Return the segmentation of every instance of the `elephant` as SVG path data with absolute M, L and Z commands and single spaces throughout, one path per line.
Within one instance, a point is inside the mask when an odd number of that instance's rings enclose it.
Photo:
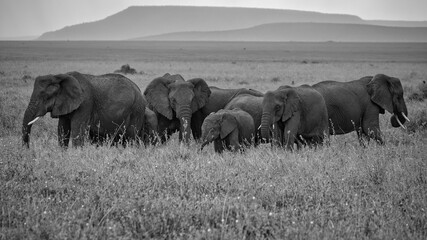
M 224 109 L 229 110 L 233 109 L 238 108 L 250 114 L 253 119 L 255 128 L 256 129 L 255 140 L 255 145 L 256 145 L 260 142 L 261 138 L 261 134 L 260 129 L 262 113 L 263 107 L 262 109 L 263 96 L 246 94 L 240 94 L 232 99 L 224 108 Z
M 293 150 L 295 142 L 298 148 L 303 145 L 316 146 L 323 143 L 325 137 L 328 133 L 328 116 L 325 102 L 321 94 L 311 87 L 307 85 L 303 85 L 298 87 L 282 86 L 274 91 L 269 91 L 265 94 L 262 105 L 261 132 L 262 139 L 270 140 L 270 135 L 269 127 L 274 123 L 279 134 L 276 135 L 274 140 L 280 145 L 289 150 Z
M 116 142 L 122 139 L 124 143 L 131 139 L 140 140 L 144 125 L 144 118 L 146 105 L 139 87 L 129 79 L 119 74 L 108 74 L 96 76 L 77 72 L 71 72 L 64 74 L 39 76 L 35 79 L 34 88 L 27 108 L 24 114 L 22 129 L 22 135 L 23 145 L 29 147 L 29 137 L 33 123 L 50 111 L 52 118 L 58 118 L 58 141 L 60 146 L 67 147 L 71 138 L 73 146 L 77 147 L 84 145 L 85 133 L 89 132 L 89 138 L 93 141 L 101 141 L 109 137 Z
M 228 103 L 237 96 L 244 94 L 262 97 L 263 93 L 253 89 L 242 88 L 232 89 L 224 89 L 213 86 L 209 86 L 211 93 L 208 101 L 204 107 L 202 107 L 200 111 L 196 112 L 193 116 L 192 122 L 194 123 L 192 128 L 193 134 L 195 139 L 200 139 L 202 134 L 201 127 L 204 120 L 210 113 L 213 113 L 225 108 Z
M 238 150 L 243 150 L 243 147 L 251 145 L 255 130 L 254 122 L 252 116 L 248 113 L 240 109 L 236 108 L 231 110 L 225 110 L 223 109 L 206 117 L 202 125 L 202 135 L 203 143 L 201 146 L 201 151 L 208 144 L 213 141 L 214 143 L 214 148 L 215 152 L 222 153 L 225 149 L 237 151 Z
M 162 143 L 165 142 L 168 137 L 174 132 L 179 131 L 179 137 L 180 141 L 189 142 L 191 131 L 194 127 L 194 123 L 192 120 L 194 113 L 198 112 L 201 108 L 205 106 L 208 101 L 211 92 L 206 82 L 200 78 L 191 79 L 187 81 L 180 75 L 171 75 L 167 73 L 164 76 L 156 78 L 149 83 L 144 92 L 144 94 L 151 108 L 156 114 L 158 121 L 158 128 Z
M 374 76 L 366 76 L 354 81 L 346 82 L 326 81 L 315 84 L 312 87 L 322 94 L 325 100 L 328 112 L 330 134 L 345 134 L 356 130 L 360 143 L 364 145 L 363 140 L 365 137 L 368 141 L 372 138 L 382 145 L 384 143 L 379 125 L 379 113 L 384 114 L 386 110 L 393 114 L 390 120 L 393 127 L 404 127 L 405 121 L 409 121 L 407 108 L 403 96 L 403 89 L 399 79 L 382 74 L 378 74 Z

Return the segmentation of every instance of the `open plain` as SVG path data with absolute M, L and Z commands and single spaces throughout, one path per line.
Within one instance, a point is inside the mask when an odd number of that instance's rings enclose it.
M 412 100 L 408 97 L 420 92 L 420 87 L 427 78 L 427 43 L 326 43 L 176 42 L 83 42 L 75 41 L 53 42 L 36 42 L 0 42 L 0 239 L 132 239 L 136 238 L 175 239 L 390 239 L 427 239 L 427 99 Z M 143 91 L 151 80 L 166 73 L 179 73 L 186 79 L 201 77 L 210 85 L 225 88 L 247 87 L 265 92 L 283 85 L 297 86 L 326 80 L 347 81 L 381 73 L 399 78 L 404 88 L 404 94 L 411 122 L 406 124 L 407 129 L 391 128 L 389 112 L 380 116 L 380 123 L 386 144 L 381 146 L 371 141 L 366 147 L 359 146 L 355 132 L 341 136 L 333 136 L 328 146 L 291 152 L 265 145 L 250 148 L 242 154 L 227 152 L 221 155 L 215 153 L 211 145 L 199 152 L 200 144 L 193 141 L 188 145 L 181 145 L 175 136 L 164 145 L 141 147 L 114 147 L 86 145 L 82 148 L 62 150 L 57 143 L 56 120 L 47 115 L 33 126 L 29 150 L 21 146 L 21 128 L 23 115 L 29 101 L 35 78 L 40 75 L 64 73 L 72 71 L 94 74 L 110 73 L 126 64 L 137 70 L 138 74 L 128 75 Z

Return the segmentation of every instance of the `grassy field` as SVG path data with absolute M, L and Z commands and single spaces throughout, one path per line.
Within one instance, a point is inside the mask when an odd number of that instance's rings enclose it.
M 0 42 L 0 239 L 132 239 L 136 238 L 179 239 L 427 239 L 427 101 L 412 101 L 407 98 L 420 91 L 418 86 L 427 78 L 427 44 L 281 43 L 121 42 Z M 30 149 L 21 148 L 21 126 L 24 111 L 28 103 L 36 76 L 77 71 L 94 74 L 112 72 L 127 63 L 141 74 L 127 75 L 143 90 L 152 79 L 165 73 L 180 73 L 186 78 L 203 77 L 209 85 L 227 88 L 243 87 L 252 88 L 265 92 L 283 85 L 311 84 L 325 80 L 350 81 L 364 76 L 382 73 L 400 78 L 404 87 L 410 122 L 407 130 L 392 128 L 389 122 L 390 113 L 380 116 L 381 126 L 386 144 L 382 146 L 372 143 L 363 148 L 358 143 L 355 133 L 332 137 L 330 146 L 291 152 L 263 145 L 240 154 L 227 152 L 221 155 L 215 154 L 212 145 L 199 152 L 199 144 L 181 145 L 174 136 L 166 145 L 143 147 L 97 147 L 89 145 L 82 148 L 63 150 L 57 145 L 56 120 L 47 115 L 33 126 Z

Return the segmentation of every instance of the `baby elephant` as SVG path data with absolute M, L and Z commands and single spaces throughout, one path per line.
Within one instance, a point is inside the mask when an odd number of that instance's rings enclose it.
M 231 110 L 220 110 L 216 113 L 212 113 L 206 117 L 202 125 L 202 138 L 204 142 L 201 147 L 201 150 L 208 144 L 213 141 L 215 152 L 222 153 L 224 149 L 238 151 L 236 150 L 241 150 L 244 145 L 249 146 L 252 142 L 252 138 L 255 133 L 255 128 L 253 119 L 250 114 L 240 109 L 236 108 Z

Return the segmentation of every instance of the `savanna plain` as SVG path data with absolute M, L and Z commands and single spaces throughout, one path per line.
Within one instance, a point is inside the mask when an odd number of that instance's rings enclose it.
M 259 43 L 237 42 L 223 43 L 203 42 L 0 42 L 0 239 L 312 239 L 427 239 L 427 99 L 422 98 L 422 81 L 427 79 L 427 44 L 393 43 Z M 405 129 L 392 127 L 389 121 L 391 114 L 380 115 L 380 124 L 386 144 L 382 146 L 370 141 L 365 147 L 360 146 L 355 133 L 331 137 L 330 144 L 316 149 L 305 148 L 292 152 L 265 144 L 250 148 L 243 153 L 215 153 L 211 145 L 199 152 L 200 143 L 180 144 L 176 135 L 164 145 L 117 147 L 86 145 L 81 148 L 60 149 L 57 142 L 56 120 L 47 115 L 34 125 L 29 149 L 21 147 L 21 128 L 23 115 L 29 101 L 35 78 L 40 75 L 64 73 L 72 71 L 94 74 L 110 73 L 127 63 L 137 70 L 137 74 L 125 76 L 134 81 L 143 91 L 151 80 L 166 73 L 179 73 L 186 79 L 201 77 L 210 85 L 225 88 L 252 88 L 264 92 L 286 85 L 297 86 L 326 80 L 347 81 L 381 73 L 399 78 L 402 83 L 410 120 Z

